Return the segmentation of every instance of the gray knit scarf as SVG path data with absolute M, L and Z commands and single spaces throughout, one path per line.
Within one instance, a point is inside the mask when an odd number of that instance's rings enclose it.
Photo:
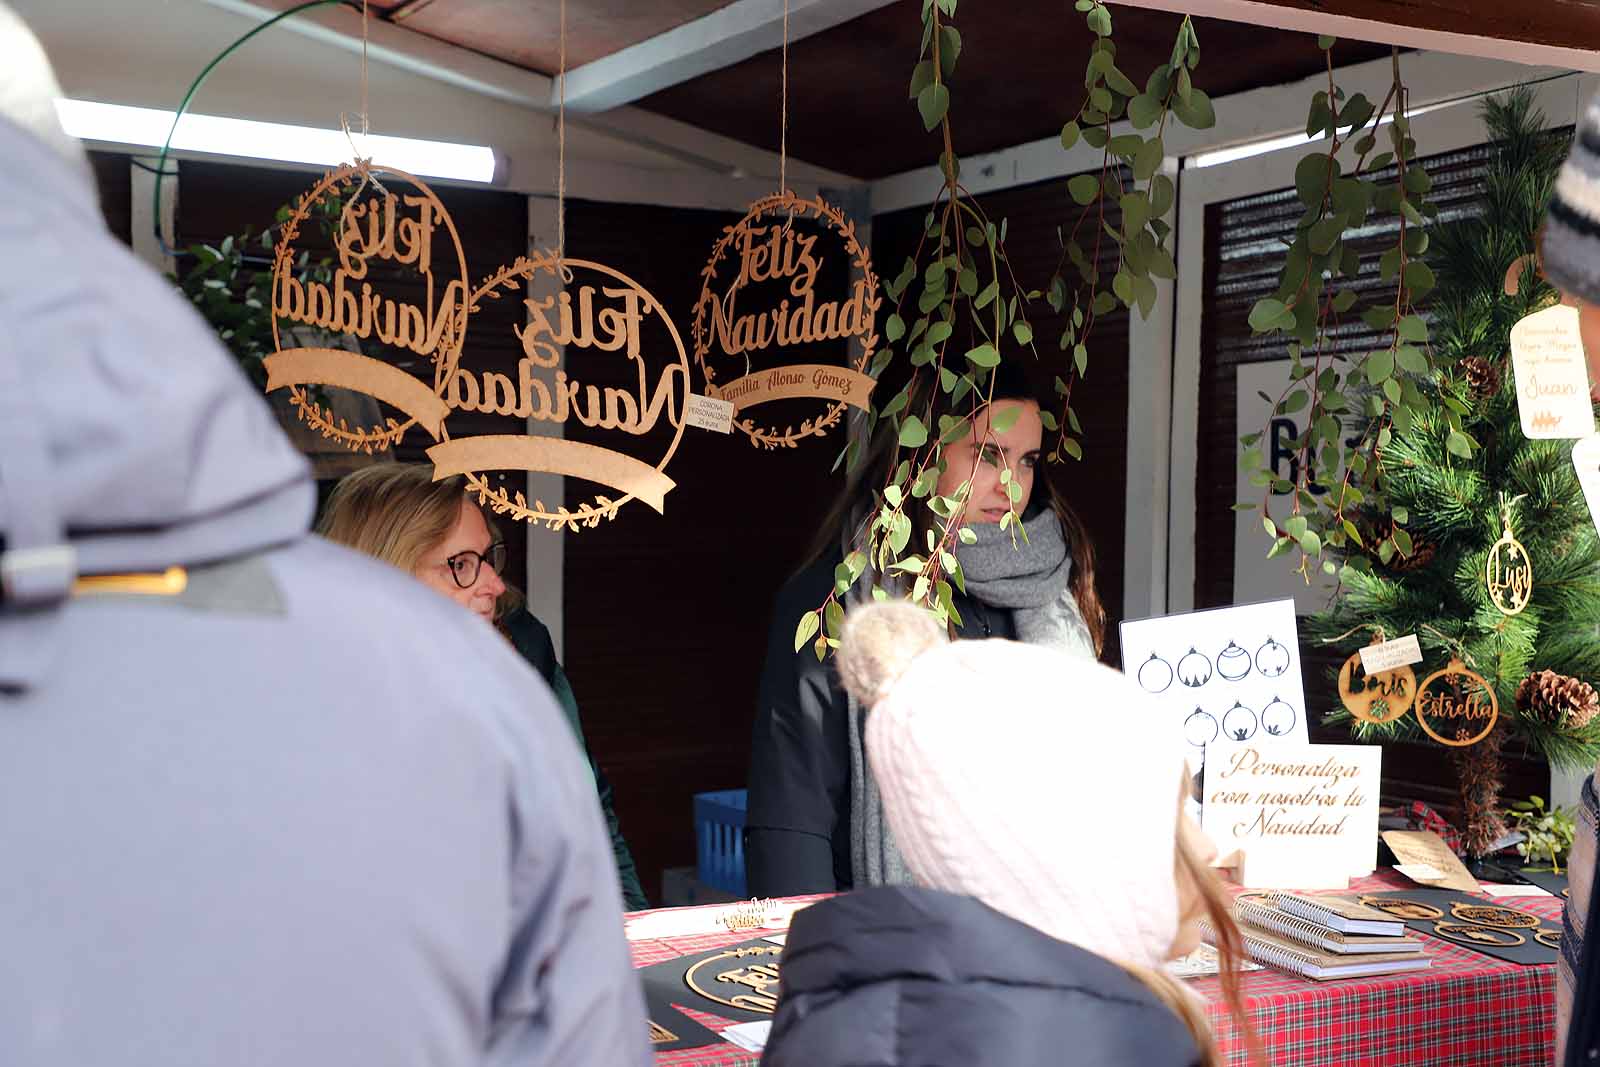
M 1090 659 L 1096 658 L 1093 641 L 1068 584 L 1073 563 L 1058 519 L 1053 509 L 1045 508 L 1024 524 L 1027 542 L 995 525 L 973 525 L 977 542 L 957 547 L 968 594 L 985 605 L 1011 610 L 1019 641 L 1053 648 Z M 864 737 L 866 710 L 851 696 L 848 701 L 851 789 L 851 865 L 855 888 L 913 882 L 884 816 L 881 797 L 866 758 Z

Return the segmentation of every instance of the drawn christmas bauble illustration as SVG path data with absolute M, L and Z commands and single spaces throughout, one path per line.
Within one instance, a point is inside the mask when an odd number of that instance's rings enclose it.
M 1185 686 L 1195 688 L 1205 685 L 1212 676 L 1212 664 L 1207 657 L 1192 647 L 1177 665 L 1177 679 Z
M 1298 716 L 1293 706 L 1274 696 L 1274 700 L 1262 710 L 1260 718 L 1262 727 L 1270 736 L 1281 736 L 1288 734 L 1295 726 Z
M 1189 744 L 1202 748 L 1217 738 L 1219 731 L 1218 723 L 1214 717 L 1197 706 L 1184 722 L 1184 735 Z
M 1251 658 L 1249 653 L 1231 640 L 1223 651 L 1217 656 L 1216 671 L 1223 678 L 1230 681 L 1237 681 L 1247 676 L 1251 668 Z
M 1258 722 L 1255 712 L 1237 701 L 1224 716 L 1222 723 L 1222 731 L 1227 738 L 1240 741 L 1248 740 L 1256 733 Z
M 1169 663 L 1152 652 L 1149 657 L 1139 668 L 1136 678 L 1141 687 L 1151 693 L 1161 693 L 1171 686 L 1174 671 Z
M 1282 675 L 1288 670 L 1291 660 L 1289 649 L 1270 637 L 1255 653 L 1255 664 L 1259 673 L 1265 677 L 1277 677 Z

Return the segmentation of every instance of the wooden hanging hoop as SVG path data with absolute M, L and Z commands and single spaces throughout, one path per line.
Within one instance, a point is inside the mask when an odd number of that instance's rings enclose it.
M 1415 707 L 1418 724 L 1430 737 L 1444 745 L 1452 747 L 1466 747 L 1477 743 L 1487 737 L 1496 724 L 1499 712 L 1497 699 L 1493 689 L 1483 677 L 1467 668 L 1459 658 L 1452 658 L 1445 667 L 1427 676 L 1417 688 Z M 1481 717 L 1473 712 L 1474 703 L 1470 698 L 1462 703 L 1454 695 L 1434 697 L 1430 692 L 1431 686 L 1441 678 L 1450 678 L 1456 676 L 1466 677 L 1486 695 L 1488 702 L 1487 724 L 1478 733 L 1469 735 L 1464 728 L 1458 731 L 1455 739 L 1448 738 L 1435 729 L 1429 721 L 1429 715 L 1436 714 L 1451 718 L 1474 718 Z
M 419 189 L 427 205 L 443 225 L 453 246 L 459 271 L 460 291 L 465 296 L 471 289 L 464 250 L 451 217 L 431 188 L 421 179 L 397 169 L 372 165 L 370 161 L 360 159 L 325 173 L 318 183 L 298 198 L 275 247 L 272 276 L 274 300 L 284 279 L 294 268 L 294 242 L 311 209 L 330 193 L 341 193 L 359 182 L 362 187 L 371 182 L 375 174 L 386 175 Z M 351 427 L 331 410 L 317 403 L 302 384 L 289 385 L 290 403 L 300 418 L 321 436 L 355 452 L 370 454 L 399 444 L 407 431 L 418 423 L 414 416 L 402 422 L 391 417 L 376 425 Z M 434 395 L 442 399 L 465 343 L 470 310 L 464 303 L 448 337 L 443 337 L 430 358 L 435 366 Z M 284 352 L 276 308 L 270 317 L 275 354 Z M 442 439 L 448 439 L 448 432 L 441 427 Z M 350 331 L 364 337 L 366 333 Z
M 1485 581 L 1493 604 L 1503 615 L 1512 616 L 1520 614 L 1527 606 L 1531 597 L 1532 579 L 1531 561 L 1526 550 L 1507 526 L 1502 535 L 1491 547 L 1485 563 Z
M 841 210 L 827 203 L 820 195 L 810 201 L 785 190 L 753 202 L 742 219 L 722 232 L 701 272 L 702 288 L 696 303 L 691 329 L 694 358 L 710 388 L 715 388 L 716 370 L 710 363 L 714 339 L 707 321 L 708 308 L 717 298 L 712 289 L 720 262 L 735 242 L 747 236 L 755 224 L 771 216 L 810 218 L 823 223 L 843 242 L 848 258 L 862 272 L 865 288 L 861 328 L 851 337 L 861 351 L 848 365 L 855 373 L 864 375 L 880 341 L 876 327 L 876 313 L 881 304 L 877 274 L 872 270 L 870 252 L 858 242 L 854 223 L 846 219 Z M 751 417 L 737 417 L 733 423 L 755 446 L 771 449 L 796 447 L 799 441 L 810 436 L 822 436 L 839 423 L 847 406 L 845 401 L 833 401 L 822 416 L 780 429 L 758 425 Z M 743 283 L 736 279 L 729 293 L 736 291 Z
M 562 285 L 571 284 L 574 269 L 596 272 L 640 295 L 642 311 L 656 314 L 667 327 L 676 353 L 676 362 L 665 365 L 663 377 L 675 369 L 681 371 L 683 390 L 687 394 L 690 378 L 688 357 L 681 336 L 659 300 L 631 277 L 598 262 L 564 258 L 552 250 L 521 257 L 487 277 L 470 296 L 469 310 L 476 310 L 483 299 L 500 299 L 500 289 L 522 290 L 530 279 L 541 273 L 550 274 Z M 480 470 L 464 470 L 469 492 L 496 513 L 553 530 L 578 530 L 598 526 L 601 521 L 614 519 L 622 506 L 640 497 L 638 492 L 624 490 L 619 499 L 598 493 L 592 501 L 573 510 L 563 504 L 552 509 L 539 500 L 529 502 L 523 492 L 509 493 L 504 487 L 494 488 Z M 651 470 L 670 489 L 672 483 L 665 478 L 665 470 L 682 440 L 685 425 L 680 411 L 669 410 L 674 429 L 670 444 Z M 581 471 L 574 471 L 572 476 L 585 477 Z
M 1409 665 L 1371 675 L 1363 674 L 1361 690 L 1355 688 L 1356 671 L 1363 668 L 1359 652 L 1350 656 L 1343 664 L 1338 676 L 1338 690 L 1342 703 L 1357 720 L 1380 725 L 1401 719 L 1411 707 L 1417 691 L 1415 673 Z

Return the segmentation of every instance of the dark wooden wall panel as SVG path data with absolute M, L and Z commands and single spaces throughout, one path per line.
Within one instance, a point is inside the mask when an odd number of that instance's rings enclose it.
M 619 815 L 650 895 L 659 893 L 661 869 L 694 863 L 692 796 L 698 792 L 745 786 L 752 725 L 773 597 L 799 564 L 804 550 L 840 483 L 829 471 L 843 441 L 842 426 L 823 439 L 808 438 L 793 449 L 759 450 L 740 434 L 726 436 L 690 427 L 666 472 L 678 485 L 667 496 L 663 515 L 636 501 L 598 528 L 565 535 L 565 659 L 593 750 L 615 785 Z M 699 271 L 732 214 L 568 200 L 566 233 L 569 257 L 603 262 L 636 280 L 660 300 L 689 346 L 689 327 L 701 282 Z M 665 418 L 652 436 L 627 441 L 568 422 L 567 436 L 621 449 L 655 462 L 671 436 Z M 620 358 L 597 359 L 572 350 L 567 371 L 587 383 L 625 385 L 630 370 Z M 651 324 L 643 337 L 648 366 L 657 367 L 667 331 Z M 595 486 L 568 478 L 567 503 L 572 507 L 592 499 Z
M 1047 465 L 1045 475 L 1057 484 L 1087 526 L 1097 554 L 1096 579 L 1108 615 L 1105 662 L 1120 664 L 1119 623 L 1124 613 L 1128 390 L 1129 386 L 1128 313 L 1121 309 L 1100 319 L 1089 343 L 1088 375 L 1074 388 L 1073 405 L 1084 431 L 1084 459 Z M 1046 289 L 1063 256 L 1056 229 L 1073 224 L 1077 210 L 1066 194 L 1066 177 L 987 194 L 978 198 L 989 218 L 997 225 L 1007 219 L 1006 253 L 1023 289 Z M 1054 314 L 1044 300 L 1033 301 L 1028 310 L 1041 360 L 1024 359 L 1022 364 L 1047 407 L 1054 401 L 1053 380 L 1071 357 L 1056 346 L 1067 316 Z M 874 257 L 881 273 L 891 279 L 899 274 L 907 257 L 915 251 L 926 220 L 926 207 L 883 214 L 874 219 Z M 1101 246 L 1102 277 L 1109 286 L 1116 248 L 1109 238 Z M 1107 213 L 1107 223 L 1117 227 L 1121 216 L 1113 209 Z M 1004 353 L 1009 360 L 1022 354 L 1014 347 Z M 885 396 L 901 386 L 885 386 Z M 1068 278 L 1077 276 L 1067 263 Z
M 96 151 L 90 151 L 88 155 L 98 191 L 101 210 L 110 232 L 126 244 L 131 245 L 132 218 L 130 157 L 126 154 Z

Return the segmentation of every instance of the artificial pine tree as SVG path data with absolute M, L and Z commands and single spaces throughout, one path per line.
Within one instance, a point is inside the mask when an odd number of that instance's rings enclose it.
M 1418 680 L 1457 657 L 1494 687 L 1500 718 L 1483 741 L 1453 750 L 1459 777 L 1463 839 L 1468 855 L 1482 858 L 1505 830 L 1499 807 L 1504 741 L 1515 736 L 1559 766 L 1591 766 L 1600 748 L 1600 721 L 1594 684 L 1600 677 L 1600 546 L 1571 462 L 1571 441 L 1526 439 L 1521 430 L 1508 346 L 1510 331 L 1521 318 L 1559 299 L 1532 265 L 1522 272 L 1515 295 L 1505 293 L 1508 267 L 1536 250 L 1538 229 L 1566 148 L 1566 138 L 1547 130 L 1527 91 L 1486 100 L 1481 110 L 1492 149 L 1478 211 L 1431 227 L 1426 257 L 1438 279 L 1428 310 L 1433 341 L 1433 386 L 1477 444 L 1465 458 L 1445 447 L 1449 430 L 1442 410 L 1390 435 L 1378 458 L 1392 513 L 1363 515 L 1356 523 L 1370 545 L 1397 528 L 1405 533 L 1374 556 L 1354 544 L 1345 549 L 1344 590 L 1332 610 L 1310 620 L 1308 635 L 1350 653 L 1374 638 L 1417 634 L 1424 653 Z M 1522 613 L 1507 616 L 1493 604 L 1485 580 L 1486 559 L 1508 521 L 1532 562 L 1532 597 Z M 1423 737 L 1414 714 L 1386 724 L 1359 722 L 1339 708 L 1328 721 L 1346 723 L 1360 740 L 1376 742 Z

